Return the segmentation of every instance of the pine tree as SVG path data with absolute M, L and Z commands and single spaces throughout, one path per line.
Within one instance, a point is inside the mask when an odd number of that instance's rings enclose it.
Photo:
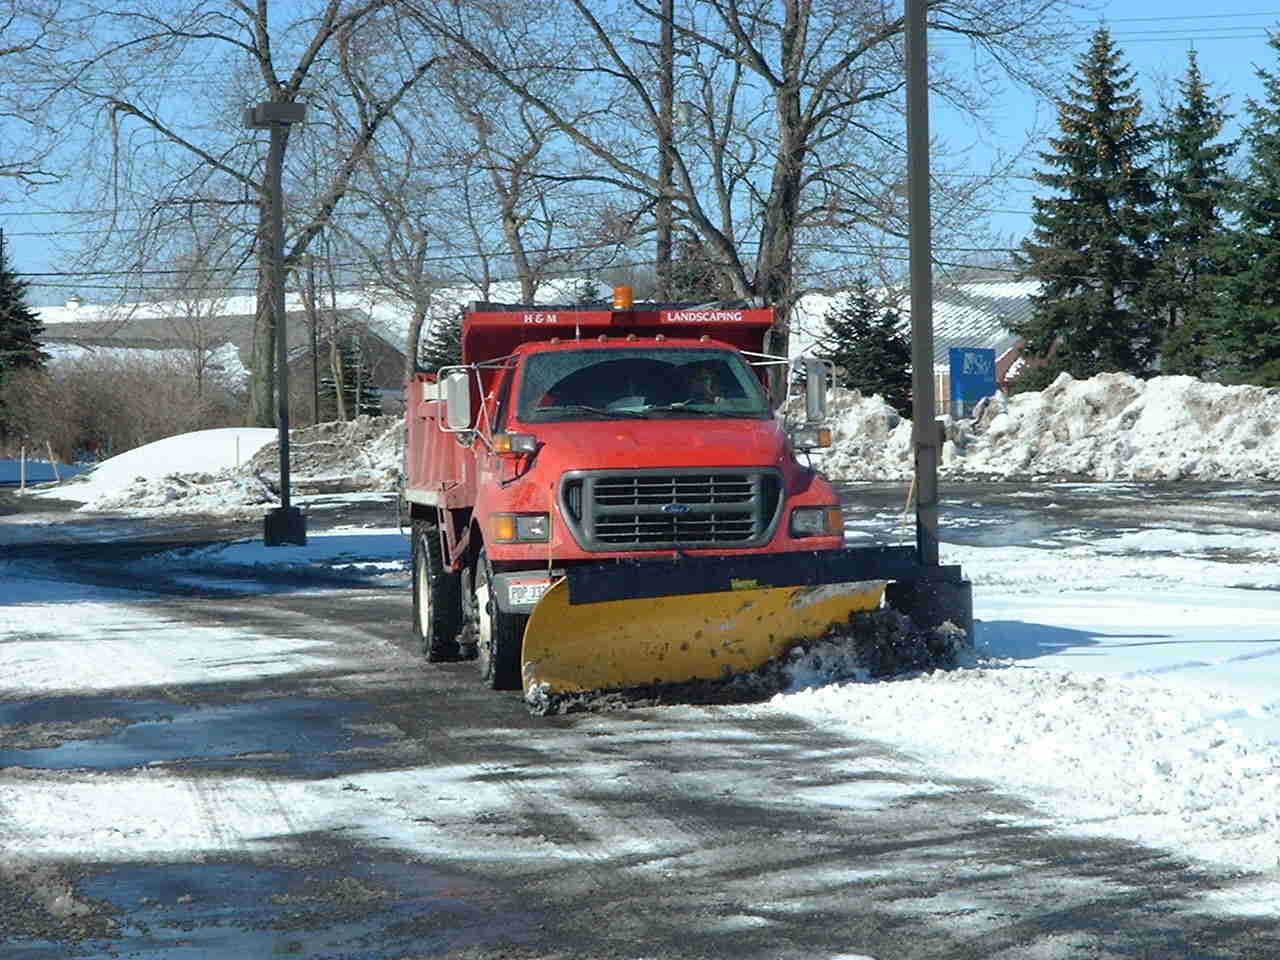
M 605 298 L 599 284 L 594 279 L 586 278 L 574 285 L 572 302 L 576 304 L 601 303 Z
M 42 368 L 50 356 L 43 351 L 39 340 L 44 328 L 38 317 L 26 303 L 27 284 L 19 279 L 9 266 L 6 253 L 0 245 L 0 383 L 10 370 Z
M 429 329 L 419 350 L 419 367 L 434 373 L 441 367 L 460 364 L 462 360 L 461 329 L 462 314 L 456 314 L 447 317 L 439 316 L 433 318 Z
M 1223 220 L 1230 187 L 1229 165 L 1238 142 L 1215 143 L 1230 118 L 1222 108 L 1223 98 L 1213 98 L 1199 70 L 1195 51 L 1188 53 L 1188 69 L 1179 86 L 1181 99 L 1159 131 L 1165 154 L 1155 231 L 1159 257 L 1142 297 L 1151 310 L 1163 318 L 1164 333 L 1160 368 L 1163 373 L 1208 377 L 1217 366 L 1212 347 L 1212 321 L 1226 264 L 1230 234 Z
M 361 415 L 377 416 L 382 413 L 381 396 L 371 387 L 372 372 L 364 357 L 359 340 L 353 336 L 339 345 L 339 362 L 341 366 L 341 384 L 345 410 L 352 419 Z M 320 395 L 323 400 L 334 401 L 333 407 L 337 409 L 335 379 L 331 372 L 320 381 Z
M 1148 158 L 1153 144 L 1153 127 L 1141 121 L 1142 107 L 1132 73 L 1104 27 L 1095 32 L 1088 51 L 1079 59 L 1065 98 L 1057 103 L 1061 136 L 1050 138 L 1051 151 L 1039 154 L 1050 170 L 1034 174 L 1037 182 L 1055 192 L 1055 196 L 1034 198 L 1033 231 L 1017 259 L 1022 273 L 1040 282 L 1031 318 L 1013 329 L 1025 339 L 1027 353 L 1046 362 L 1019 379 L 1024 388 L 1036 389 L 1064 370 L 1081 380 L 1103 371 L 1122 371 L 1140 375 L 1148 373 L 1159 344 L 1159 327 L 1139 296 L 1153 268 L 1151 211 L 1155 198 Z
M 898 314 L 878 302 L 866 281 L 861 279 L 849 294 L 833 302 L 823 317 L 824 334 L 817 339 L 821 353 L 833 361 L 837 368 L 837 385 L 856 390 L 865 395 L 879 395 L 900 414 L 909 417 L 911 410 L 911 347 Z
M 1265 100 L 1247 100 L 1248 123 L 1243 133 L 1250 150 L 1247 174 L 1232 192 L 1238 222 L 1232 246 L 1230 277 L 1226 280 L 1214 332 L 1214 346 L 1222 360 L 1220 379 L 1230 383 L 1251 383 L 1264 386 L 1280 385 L 1280 238 L 1280 75 L 1260 68 L 1256 71 L 1264 86 Z M 1280 33 L 1269 35 L 1269 45 L 1280 56 Z

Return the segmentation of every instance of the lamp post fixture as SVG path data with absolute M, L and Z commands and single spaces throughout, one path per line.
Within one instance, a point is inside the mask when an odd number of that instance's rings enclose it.
M 288 369 L 284 281 L 282 171 L 287 126 L 305 121 L 306 105 L 294 102 L 265 102 L 245 111 L 244 124 L 253 129 L 269 129 L 270 137 L 266 187 L 269 198 L 270 269 L 268 283 L 276 340 L 276 383 L 278 414 L 281 507 L 268 511 L 264 524 L 264 546 L 277 546 L 287 544 L 306 545 L 306 519 L 304 514 L 290 503 Z

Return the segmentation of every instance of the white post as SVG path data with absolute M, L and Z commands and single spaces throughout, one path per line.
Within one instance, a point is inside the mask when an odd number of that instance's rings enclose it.
M 26 451 L 25 445 L 21 447 L 20 458 L 20 490 L 25 490 L 26 468 Z

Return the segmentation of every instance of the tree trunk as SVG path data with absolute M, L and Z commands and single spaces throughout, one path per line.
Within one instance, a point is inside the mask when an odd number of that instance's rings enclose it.
M 404 383 L 408 384 L 417 371 L 422 330 L 425 323 L 426 305 L 416 300 L 413 305 L 407 338 Z
M 333 375 L 337 420 L 342 421 L 347 420 L 345 389 L 344 363 L 342 354 L 337 342 L 337 332 L 336 328 L 331 332 L 330 343 L 330 367 Z

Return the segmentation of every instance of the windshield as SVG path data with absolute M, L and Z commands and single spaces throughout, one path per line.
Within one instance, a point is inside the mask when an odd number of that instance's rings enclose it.
M 762 386 L 741 356 L 729 350 L 665 348 L 616 348 L 555 351 L 530 355 L 525 361 L 518 402 L 519 418 L 525 422 L 545 422 L 554 420 L 701 417 L 768 417 L 770 413 Z

